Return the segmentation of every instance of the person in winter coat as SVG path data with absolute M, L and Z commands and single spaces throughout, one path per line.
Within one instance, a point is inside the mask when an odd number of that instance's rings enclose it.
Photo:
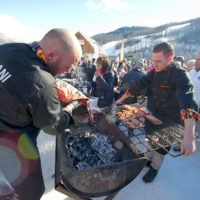
M 187 64 L 187 69 L 185 69 L 189 72 L 195 68 L 195 66 L 196 60 L 194 59 L 192 59 L 188 61 Z
M 120 90 L 119 85 L 119 75 L 117 69 L 118 65 L 116 60 L 112 60 L 111 65 L 111 71 L 113 72 L 114 76 L 114 100 L 117 100 L 119 97 L 118 98 Z
M 111 106 L 114 96 L 114 89 L 113 91 L 114 85 L 114 76 L 113 72 L 110 71 L 110 63 L 109 59 L 105 56 L 106 57 L 98 57 L 97 62 L 97 70 L 94 74 L 93 80 L 92 87 L 95 88 L 94 96 L 98 97 L 98 104 L 97 102 L 98 107 L 103 108 L 101 107 Z
M 119 62 L 119 64 L 117 70 L 117 71 L 119 75 L 119 79 L 122 80 L 123 76 L 126 74 L 125 67 L 124 63 L 123 62 Z
M 86 77 L 87 81 L 89 84 L 87 87 L 87 92 L 90 93 L 91 93 L 92 80 L 95 72 L 97 70 L 95 62 L 95 60 L 93 57 L 92 63 L 87 65 L 87 67 L 85 69 Z
M 155 98 L 155 107 L 154 114 L 158 114 L 163 116 L 170 120 L 180 124 L 183 119 L 185 129 L 184 133 L 184 137 L 181 144 L 181 154 L 188 156 L 194 153 L 196 148 L 195 143 L 194 129 L 196 121 L 200 120 L 200 116 L 198 112 L 198 108 L 197 103 L 194 97 L 194 93 L 192 84 L 188 75 L 187 71 L 180 67 L 176 65 L 173 61 L 174 50 L 172 45 L 166 42 L 164 42 L 155 46 L 153 50 L 152 61 L 153 61 L 154 69 L 141 79 L 135 84 L 129 87 L 128 91 L 115 103 L 117 104 L 122 103 L 127 97 L 133 94 L 138 92 L 142 89 L 146 88 L 150 85 L 152 86 L 153 94 Z M 167 152 L 154 151 L 149 158 L 151 161 L 150 168 L 143 178 L 144 182 L 151 182 L 156 176 L 166 153 Z
M 41 128 L 50 127 L 58 134 L 62 134 L 67 127 L 74 122 L 67 108 L 61 111 L 60 103 L 58 99 L 56 81 L 54 77 L 59 74 L 68 72 L 80 60 L 82 52 L 80 45 L 75 35 L 66 29 L 53 29 L 46 33 L 40 42 L 33 42 L 32 44 L 18 43 L 9 43 L 0 46 L 0 126 L 0 169 L 7 181 L 5 185 L 9 184 L 19 200 L 39 200 L 44 192 L 44 184 L 41 167 L 40 156 L 37 145 L 37 137 Z M 0 183 L 0 199 L 6 199 L 12 195 L 3 189 L 9 188 Z
M 121 90 L 119 97 L 121 97 L 126 92 L 129 87 L 129 85 L 134 85 L 134 83 L 135 83 L 144 76 L 143 69 L 143 63 L 141 61 L 137 61 L 136 64 L 132 70 L 125 74 L 123 78 L 122 79 L 121 87 L 120 92 Z M 122 103 L 128 104 L 132 104 L 137 102 L 137 95 L 133 95 L 135 96 L 129 97 Z
M 196 59 L 195 66 L 195 68 L 190 71 L 189 70 L 189 74 L 191 78 L 194 88 L 194 93 L 198 103 L 198 104 L 200 108 L 200 55 L 199 53 Z
M 199 113 L 200 111 L 200 53 L 199 53 L 196 58 L 196 60 L 191 61 L 190 59 L 190 63 L 191 65 L 191 62 L 195 64 L 195 66 L 193 70 L 192 68 L 190 72 L 189 70 L 189 74 L 191 78 L 194 88 L 194 92 L 199 108 Z M 199 121 L 196 126 L 196 133 L 200 134 L 200 121 Z

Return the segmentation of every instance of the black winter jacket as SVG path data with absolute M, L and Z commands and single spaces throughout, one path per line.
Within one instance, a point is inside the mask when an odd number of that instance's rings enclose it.
M 39 58 L 32 50 L 28 44 L 18 43 L 0 45 L 0 132 L 20 132 L 33 131 L 39 128 L 42 128 L 46 126 L 51 126 L 59 132 L 67 128 L 69 123 L 72 122 L 69 114 L 60 110 L 60 103 L 57 97 L 57 91 L 55 78 L 50 74 L 42 59 Z
M 133 85 L 140 79 L 144 76 L 144 75 L 141 70 L 137 69 L 132 69 L 132 70 L 125 74 L 123 78 L 122 79 L 121 87 L 121 91 L 125 93 L 126 91 L 129 87 L 129 85 Z
M 134 85 L 137 81 L 143 77 L 144 75 L 141 70 L 137 69 L 132 69 L 132 70 L 125 74 L 123 78 L 122 79 L 121 87 L 120 89 L 120 93 L 118 97 L 119 98 L 126 92 L 129 87 L 130 86 Z M 137 102 L 137 95 L 139 94 L 134 93 L 136 94 L 132 97 L 128 97 L 123 103 L 128 104 L 132 104 L 136 102 Z
M 112 104 L 114 96 L 114 89 L 113 91 L 114 85 L 114 76 L 113 72 L 109 71 L 111 72 L 109 72 L 103 76 L 99 75 L 101 76 L 97 77 L 96 82 L 93 82 L 93 87 L 95 87 L 95 96 L 99 98 L 97 103 L 98 107 L 102 108 L 103 107 L 110 106 Z
M 192 84 L 188 75 L 185 70 L 172 63 L 171 65 L 161 72 L 157 72 L 153 70 L 147 74 L 147 76 L 138 81 L 135 85 L 133 85 L 129 88 L 129 92 L 132 94 L 136 93 L 150 85 L 152 86 L 153 93 L 155 100 L 156 105 L 155 106 L 155 112 L 165 116 L 179 124 L 181 119 L 180 114 L 181 109 L 189 108 L 195 110 L 193 111 L 198 111 L 198 107 L 195 98 L 194 100 L 193 88 Z
M 87 79 L 88 82 L 91 83 L 95 72 L 96 70 L 96 66 L 93 64 L 91 65 L 86 66 L 85 71 Z

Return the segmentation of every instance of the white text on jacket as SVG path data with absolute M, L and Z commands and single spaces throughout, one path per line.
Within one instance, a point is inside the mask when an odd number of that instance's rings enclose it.
M 11 76 L 11 75 L 8 71 L 7 73 L 5 68 L 3 68 L 3 65 L 0 65 L 0 79 L 1 83 L 3 83 L 8 80 Z

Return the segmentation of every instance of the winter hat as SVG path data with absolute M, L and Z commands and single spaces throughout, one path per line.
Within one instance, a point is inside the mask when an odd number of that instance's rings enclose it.
M 133 68 L 138 69 L 143 69 L 144 67 L 144 65 L 139 59 L 136 63 L 135 67 Z

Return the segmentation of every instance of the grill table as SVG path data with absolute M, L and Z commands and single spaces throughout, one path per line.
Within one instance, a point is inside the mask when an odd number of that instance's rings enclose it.
M 145 127 L 132 129 L 125 123 L 119 120 L 116 113 L 122 110 L 122 106 L 118 106 L 114 105 L 113 107 L 102 108 L 100 113 L 94 114 L 94 123 L 91 128 L 108 137 L 113 147 L 115 147 L 115 144 L 121 142 L 123 148 L 115 148 L 122 158 L 122 161 L 97 167 L 81 170 L 77 170 L 74 166 L 67 150 L 65 146 L 66 134 L 58 134 L 56 137 L 56 158 L 55 189 L 77 200 L 83 199 L 88 200 L 95 197 L 108 196 L 104 199 L 109 200 L 114 198 L 120 190 L 132 181 L 141 171 L 144 167 L 147 161 L 147 154 L 149 151 L 160 150 L 165 151 L 175 158 L 181 154 L 172 154 L 169 150 L 171 146 L 180 143 L 183 137 L 184 131 L 183 127 L 160 116 L 155 116 L 164 122 L 162 125 L 154 125 L 146 119 Z M 76 129 L 88 127 L 88 123 L 75 123 L 77 124 L 66 131 L 76 134 Z
M 76 170 L 74 166 L 67 150 L 65 146 L 65 137 L 67 137 L 67 134 L 58 134 L 56 137 L 56 160 L 55 185 L 55 189 L 77 200 L 82 199 L 90 199 L 94 197 L 108 196 L 104 199 L 108 200 L 113 198 L 119 191 L 133 180 L 141 171 L 147 162 L 147 158 L 143 154 L 138 155 L 130 148 L 124 135 L 114 124 L 107 120 L 105 114 L 99 113 L 94 115 L 95 122 L 93 126 L 91 127 L 101 134 L 107 136 L 112 145 L 116 150 L 121 157 L 122 161 L 116 163 L 112 163 L 93 168 L 82 170 Z M 88 126 L 88 124 L 81 124 L 71 127 L 68 131 L 76 134 L 77 128 L 84 127 Z M 118 143 L 121 143 L 121 145 L 117 146 Z

